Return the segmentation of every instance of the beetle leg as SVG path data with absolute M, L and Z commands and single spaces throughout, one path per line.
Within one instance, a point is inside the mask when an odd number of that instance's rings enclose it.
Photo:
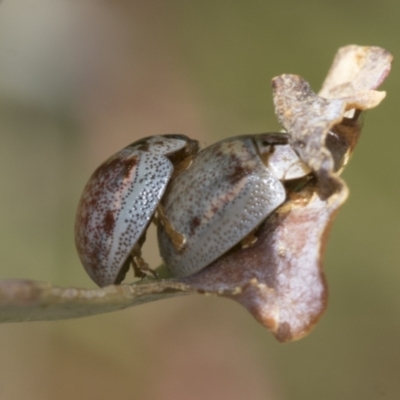
M 157 278 L 157 272 L 152 269 L 148 265 L 143 259 L 141 256 L 135 256 L 132 260 L 132 264 L 134 272 L 134 276 L 142 279 L 150 276 L 153 278 Z
M 301 191 L 307 183 L 314 179 L 314 176 L 311 174 L 299 179 L 291 180 L 284 182 L 284 185 L 286 190 L 288 194 L 296 193 Z
M 194 155 L 192 155 L 185 158 L 180 162 L 176 165 L 175 165 L 172 177 L 170 178 L 172 179 L 174 178 L 182 172 L 188 169 L 192 164 L 194 159 Z
M 159 222 L 159 218 L 157 216 L 153 215 L 151 222 L 157 227 Z
M 250 247 L 254 245 L 258 239 L 255 233 L 257 229 L 257 228 L 251 232 L 245 237 L 242 239 L 241 244 L 241 248 L 244 249 Z
M 131 257 L 131 261 L 134 273 L 134 276 L 142 279 L 151 276 L 154 278 L 157 278 L 157 273 L 151 268 L 149 266 L 144 260 L 141 255 L 141 251 L 139 246 L 135 245 L 134 249 L 132 250 Z
M 173 226 L 165 214 L 163 207 L 160 203 L 158 206 L 158 220 L 164 228 L 165 231 L 172 242 L 174 246 L 177 251 L 182 251 L 184 248 L 186 243 L 186 239 L 184 235 L 178 232 Z

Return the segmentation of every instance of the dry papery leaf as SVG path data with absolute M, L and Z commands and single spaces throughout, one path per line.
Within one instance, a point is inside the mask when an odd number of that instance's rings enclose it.
M 26 280 L 0 280 L 0 322 L 51 320 L 82 317 L 122 309 L 147 302 L 179 295 L 194 293 L 227 297 L 236 300 L 249 310 L 259 322 L 271 330 L 279 341 L 284 342 L 299 339 L 309 332 L 319 319 L 327 305 L 327 287 L 322 268 L 322 261 L 329 229 L 339 208 L 347 198 L 348 192 L 347 186 L 339 176 L 359 138 L 361 129 L 358 119 L 361 111 L 377 106 L 386 94 L 375 90 L 389 74 L 392 55 L 379 47 L 362 47 L 354 45 L 340 48 L 318 96 L 304 79 L 295 75 L 282 75 L 273 79 L 273 96 L 277 117 L 289 135 L 291 144 L 301 158 L 313 170 L 313 177 L 299 186 L 287 186 L 288 197 L 286 202 L 264 221 L 256 232 L 257 241 L 251 246 L 244 249 L 238 246 L 203 270 L 189 277 L 180 279 L 162 279 L 96 289 L 59 288 L 49 283 Z

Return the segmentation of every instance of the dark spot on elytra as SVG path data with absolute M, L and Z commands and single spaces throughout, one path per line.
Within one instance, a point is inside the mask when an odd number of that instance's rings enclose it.
M 117 169 L 120 163 L 120 159 L 117 157 L 111 159 L 107 160 L 97 168 L 90 179 L 93 183 L 94 179 L 96 179 L 111 171 L 115 170 L 116 167 Z
M 101 254 L 101 248 L 100 250 L 99 246 L 94 246 L 88 253 L 87 255 L 88 257 L 90 268 L 91 269 L 95 271 L 96 271 L 100 268 L 102 259 Z
M 196 228 L 200 226 L 201 222 L 199 217 L 193 217 L 190 223 L 190 230 L 191 234 L 195 234 L 194 233 L 196 229 Z
M 138 147 L 138 150 L 145 151 L 145 152 L 149 151 L 149 144 L 147 143 L 142 143 L 144 144 L 140 144 Z
M 89 219 L 90 219 L 89 213 L 84 213 L 86 214 L 80 214 L 80 216 L 78 220 L 77 220 L 80 227 L 82 227 L 86 230 L 89 223 Z
M 122 162 L 123 171 L 122 172 L 123 176 L 126 178 L 128 177 L 132 169 L 137 165 L 138 161 L 136 157 L 132 157 L 134 158 L 127 159 Z
M 115 225 L 115 220 L 113 212 L 110 210 L 108 211 L 107 211 L 103 219 L 103 223 L 102 225 L 103 229 L 106 234 L 110 235 L 114 229 Z
M 250 171 L 246 168 L 245 168 L 241 165 L 236 165 L 234 170 L 232 174 L 229 176 L 228 177 L 229 182 L 234 185 L 235 184 L 244 178 L 248 175 Z
M 97 205 L 97 201 L 99 196 L 98 194 L 94 193 L 94 196 L 91 198 L 90 199 L 87 203 L 87 207 L 92 208 L 96 206 Z

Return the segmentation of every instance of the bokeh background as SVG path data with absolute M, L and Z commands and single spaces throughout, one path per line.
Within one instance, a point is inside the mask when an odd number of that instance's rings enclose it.
M 347 44 L 380 45 L 396 55 L 400 54 L 400 2 L 392 0 L 336 1 L 306 0 L 246 0 L 129 0 L 3 0 L 0 7 L 0 276 L 51 281 L 60 286 L 95 287 L 81 267 L 73 243 L 74 212 L 83 186 L 94 168 L 111 154 L 138 138 L 158 133 L 184 133 L 207 144 L 231 135 L 280 129 L 273 112 L 270 79 L 282 73 L 296 73 L 306 78 L 317 91 L 338 48 Z M 194 296 L 168 300 L 105 315 L 69 321 L 10 324 L 0 326 L 0 400 L 29 399 L 148 399 L 152 400 L 289 399 L 400 399 L 400 246 L 399 127 L 400 81 L 396 65 L 383 87 L 389 94 L 380 107 L 367 113 L 362 139 L 344 176 L 352 192 L 334 224 L 324 264 L 330 288 L 329 309 L 311 334 L 298 342 L 281 345 L 240 306 L 228 300 Z M 147 259 L 153 267 L 160 263 L 153 233 L 144 251 Z

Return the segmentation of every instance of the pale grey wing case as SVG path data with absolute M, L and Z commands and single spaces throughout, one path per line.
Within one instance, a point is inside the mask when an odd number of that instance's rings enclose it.
M 138 142 L 121 150 L 105 162 L 96 170 L 85 188 L 79 204 L 75 228 L 75 238 L 80 258 L 86 270 L 93 280 L 102 287 L 114 283 L 125 261 L 147 227 L 164 192 L 173 171 L 173 166 L 171 162 L 164 154 L 169 154 L 184 148 L 186 144 L 184 140 L 154 137 Z
M 286 195 L 282 184 L 263 163 L 258 154 L 251 136 L 235 137 L 215 144 L 198 153 L 189 169 L 184 171 L 171 181 L 167 192 L 162 201 L 165 214 L 176 231 L 184 235 L 186 240 L 183 250 L 177 252 L 160 223 L 159 225 L 158 236 L 161 255 L 172 275 L 178 277 L 187 276 L 202 269 L 238 243 L 255 228 L 275 209 L 284 202 Z

